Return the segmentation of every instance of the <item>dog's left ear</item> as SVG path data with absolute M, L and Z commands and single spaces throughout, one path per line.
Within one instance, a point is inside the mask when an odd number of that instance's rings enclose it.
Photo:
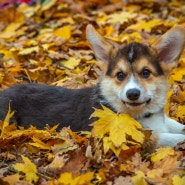
M 154 43 L 153 47 L 156 48 L 158 54 L 158 58 L 162 68 L 163 68 L 164 72 L 165 72 L 169 73 L 176 65 L 179 58 L 184 48 L 185 44 L 185 28 L 182 26 L 178 25 L 176 26 L 175 26 L 162 36 Z
M 88 25 L 86 29 L 86 35 L 87 39 L 89 42 L 91 48 L 94 52 L 95 56 L 99 63 L 101 68 L 101 65 L 107 65 L 109 61 L 109 58 L 114 57 L 114 56 L 117 52 L 120 45 L 113 41 L 102 36 L 96 31 L 92 25 Z

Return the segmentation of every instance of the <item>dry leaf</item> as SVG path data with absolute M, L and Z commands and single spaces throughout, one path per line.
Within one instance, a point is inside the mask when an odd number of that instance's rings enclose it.
M 172 178 L 173 180 L 173 185 L 184 185 L 185 183 L 185 176 L 182 177 L 182 178 L 177 175 L 176 175 Z
M 65 26 L 60 28 L 59 28 L 54 31 L 54 35 L 57 36 L 61 37 L 62 38 L 68 40 L 66 39 L 70 39 L 71 35 L 71 30 L 70 26 Z
M 37 182 L 38 178 L 37 173 L 37 168 L 35 164 L 30 161 L 27 157 L 23 156 L 21 156 L 24 163 L 16 163 L 13 167 L 15 170 L 20 171 L 24 173 L 25 173 L 25 179 L 30 182 Z
M 61 64 L 70 69 L 73 69 L 79 65 L 80 61 L 80 59 L 76 59 L 72 57 L 71 56 L 68 60 L 62 61 L 61 60 Z
M 137 171 L 135 176 L 132 177 L 132 181 L 134 185 L 150 185 L 146 182 L 144 173 L 141 171 Z
M 77 0 L 50 1 L 46 0 L 34 3 L 34 0 L 16 1 L 16 6 L 14 1 L 0 1 L 0 85 L 2 90 L 18 83 L 26 83 L 30 82 L 57 85 L 75 88 L 91 86 L 95 84 L 100 73 L 96 60 L 86 40 L 85 29 L 90 22 L 103 35 L 120 43 L 141 42 L 150 45 L 162 34 L 176 24 L 185 26 L 184 19 L 185 14 L 184 7 L 184 0 L 175 1 L 157 0 L 129 0 L 129 2 L 118 0 L 89 0 L 85 1 Z M 127 115 L 116 114 L 103 107 L 103 110 L 96 110 L 96 116 L 101 118 L 94 125 L 93 134 L 84 132 L 77 133 L 65 131 L 57 132 L 55 127 L 51 128 L 47 127 L 43 131 L 33 127 L 26 129 L 8 124 L 12 113 L 8 113 L 5 122 L 1 121 L 0 130 L 1 134 L 0 143 L 2 153 L 0 157 L 1 163 L 0 184 L 6 182 L 14 184 L 31 184 L 30 180 L 22 180 L 24 172 L 15 174 L 9 169 L 15 164 L 22 154 L 30 159 L 34 159 L 34 163 L 39 172 L 38 174 L 32 169 L 27 173 L 31 173 L 32 178 L 36 180 L 38 175 L 39 179 L 38 184 L 48 184 L 52 185 L 63 184 L 105 184 L 109 185 L 118 184 L 147 184 L 184 184 L 184 153 L 176 150 L 184 150 L 184 142 L 180 143 L 175 151 L 167 147 L 161 148 L 150 155 L 142 150 L 144 134 L 140 131 L 141 126 Z M 180 58 L 179 65 L 172 73 L 169 82 L 170 90 L 167 97 L 166 113 L 182 123 L 185 123 L 184 109 L 185 105 L 185 51 Z M 66 181 L 60 178 L 62 183 L 57 181 L 61 172 Z M 29 162 L 22 162 L 22 168 Z M 9 157 L 11 153 L 15 157 Z M 149 140 L 149 136 L 144 138 Z
M 92 172 L 88 172 L 88 173 L 80 175 L 74 178 L 72 175 L 72 173 L 65 173 L 61 174 L 59 180 L 58 178 L 58 182 L 64 185 L 88 185 L 86 184 L 90 185 L 92 184 L 91 181 L 93 179 L 94 173 Z
M 106 152 L 109 148 L 113 149 L 114 147 L 114 151 L 122 149 L 124 150 L 128 149 L 129 144 L 131 144 L 135 145 L 143 143 L 144 139 L 144 135 L 141 131 L 137 130 L 140 129 L 141 125 L 135 120 L 127 114 L 117 114 L 112 111 L 104 106 L 101 107 L 104 109 L 95 109 L 95 112 L 93 113 L 93 117 L 97 117 L 98 119 L 93 125 L 93 133 L 95 137 L 104 137 L 104 146 Z M 109 137 L 105 137 L 108 133 Z M 131 136 L 132 140 L 128 138 Z
M 6 128 L 9 124 L 10 120 L 14 113 L 15 112 L 11 112 L 10 105 L 10 103 L 8 107 L 8 112 L 3 122 L 2 128 L 1 131 L 0 138 L 4 138 L 3 137 L 6 133 Z
M 171 147 L 159 147 L 161 148 L 155 150 L 157 151 L 153 154 L 152 153 L 151 159 L 154 163 L 155 162 L 159 161 L 164 158 L 170 155 L 175 155 L 175 152 L 173 148 Z

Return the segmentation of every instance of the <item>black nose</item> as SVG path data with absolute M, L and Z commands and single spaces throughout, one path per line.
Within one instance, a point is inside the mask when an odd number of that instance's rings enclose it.
M 126 93 L 126 95 L 128 99 L 134 101 L 132 100 L 137 100 L 140 96 L 140 91 L 138 89 L 134 88 L 133 89 L 129 89 Z

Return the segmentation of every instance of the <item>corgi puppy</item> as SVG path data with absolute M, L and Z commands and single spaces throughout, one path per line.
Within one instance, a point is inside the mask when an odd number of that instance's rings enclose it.
M 93 27 L 92 25 L 88 25 L 86 31 L 86 35 L 92 49 L 102 71 L 98 84 L 94 87 L 78 89 L 70 89 L 46 85 L 28 84 L 17 85 L 0 92 L 0 119 L 3 120 L 7 113 L 9 102 L 12 111 L 15 111 L 11 121 L 28 128 L 30 124 L 38 127 L 36 128 L 42 128 L 47 124 L 52 126 L 59 123 L 59 128 L 66 126 L 70 126 L 73 131 L 90 130 L 89 124 L 93 122 L 93 118 L 89 119 L 93 111 L 93 107 L 100 108 L 102 104 L 108 107 L 117 113 L 127 113 L 140 122 L 145 129 L 153 131 L 153 139 L 157 140 L 158 146 L 163 145 L 175 146 L 179 142 L 185 139 L 185 133 L 183 125 L 171 119 L 164 114 L 164 110 L 166 95 L 168 88 L 168 78 L 169 74 L 176 65 L 179 58 L 184 48 L 185 42 L 185 29 L 181 26 L 176 26 L 170 30 L 156 41 L 151 47 L 143 44 L 134 42 L 126 45 L 121 45 L 100 35 Z

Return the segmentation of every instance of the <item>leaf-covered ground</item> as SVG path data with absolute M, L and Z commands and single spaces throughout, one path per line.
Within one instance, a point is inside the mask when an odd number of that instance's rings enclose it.
M 177 24 L 185 26 L 185 0 L 131 0 L 127 1 L 113 0 L 52 0 L 50 1 L 40 1 L 30 4 L 18 3 L 22 1 L 0 1 L 0 86 L 1 90 L 16 84 L 33 82 L 76 88 L 94 85 L 97 81 L 99 69 L 86 40 L 85 31 L 87 24 L 93 24 L 102 35 L 122 43 L 128 43 L 132 41 L 151 43 L 173 26 Z M 101 118 L 99 123 L 94 124 L 93 135 L 89 132 L 74 133 L 70 129 L 66 128 L 59 132 L 56 131 L 56 127 L 39 130 L 33 127 L 26 130 L 9 124 L 10 111 L 0 127 L 0 184 L 7 185 L 31 184 L 52 185 L 68 184 L 75 185 L 95 184 L 122 185 L 154 185 L 185 185 L 185 146 L 183 142 L 174 148 L 166 147 L 153 150 L 150 144 L 150 132 L 138 131 L 140 125 L 131 118 L 117 115 L 105 108 L 97 111 L 93 115 L 106 118 L 107 129 L 102 131 Z M 170 90 L 167 98 L 166 113 L 183 124 L 185 123 L 185 52 L 179 61 L 179 65 L 172 73 L 169 80 Z M 129 137 L 124 137 L 128 132 L 118 133 L 115 125 L 124 120 L 129 131 L 133 129 Z M 113 127 L 109 120 L 110 115 L 117 118 Z

